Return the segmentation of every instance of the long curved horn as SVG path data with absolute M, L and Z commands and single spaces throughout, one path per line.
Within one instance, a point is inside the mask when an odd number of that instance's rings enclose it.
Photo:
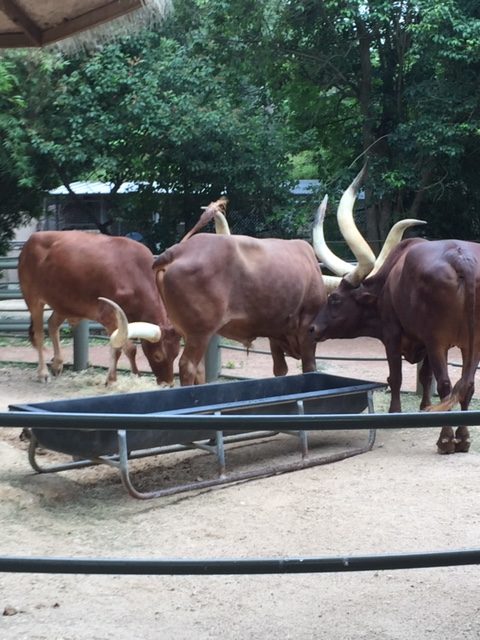
M 322 278 L 328 295 L 337 288 L 340 284 L 343 278 L 338 276 L 327 276 L 322 274 Z
M 340 201 L 337 212 L 337 219 L 340 230 L 345 240 L 357 259 L 358 263 L 356 267 L 344 277 L 354 286 L 358 285 L 372 270 L 375 264 L 375 255 L 370 247 L 359 231 L 354 221 L 353 214 L 353 208 L 361 181 L 366 171 L 366 163 L 355 178 L 343 194 Z
M 402 240 L 404 232 L 410 227 L 420 225 L 427 224 L 426 221 L 414 219 L 403 219 L 394 224 L 391 229 L 386 238 L 379 255 L 377 256 L 373 270 L 368 274 L 368 278 L 372 277 L 376 273 L 377 273 L 395 246 Z
M 313 236 L 313 248 L 318 259 L 331 271 L 339 277 L 351 272 L 355 266 L 348 262 L 343 260 L 334 254 L 327 245 L 325 241 L 323 226 L 328 202 L 328 195 L 325 195 L 317 211 L 312 232 Z
M 216 234 L 223 235 L 231 235 L 231 232 L 228 223 L 224 214 L 219 211 L 214 211 L 214 218 L 215 228 Z
M 113 307 L 117 322 L 117 329 L 113 331 L 110 337 L 110 343 L 113 348 L 122 348 L 129 339 L 136 338 L 143 339 L 153 343 L 158 342 L 161 338 L 162 333 L 160 327 L 156 324 L 144 322 L 137 322 L 129 323 L 123 310 L 115 301 L 102 297 L 97 298 Z

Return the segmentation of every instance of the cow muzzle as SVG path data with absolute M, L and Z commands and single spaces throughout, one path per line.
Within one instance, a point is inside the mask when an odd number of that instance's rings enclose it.
M 315 342 L 321 342 L 331 337 L 328 324 L 321 317 L 317 317 L 313 321 L 308 330 L 311 337 Z

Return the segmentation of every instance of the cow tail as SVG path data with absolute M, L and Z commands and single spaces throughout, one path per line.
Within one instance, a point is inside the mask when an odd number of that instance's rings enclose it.
M 161 271 L 165 270 L 167 266 L 173 262 L 174 258 L 174 253 L 173 248 L 169 248 L 157 257 L 154 261 L 152 267 L 154 271 Z
M 467 344 L 466 355 L 463 361 L 461 378 L 456 382 L 450 394 L 442 401 L 431 408 L 436 411 L 449 411 L 459 402 L 465 398 L 471 391 L 474 384 L 474 379 L 478 362 L 478 358 L 475 349 L 475 339 L 476 319 L 475 315 L 476 305 L 476 289 L 475 266 L 469 261 L 467 261 L 467 267 L 462 269 L 465 291 L 465 301 L 464 316 L 467 320 Z

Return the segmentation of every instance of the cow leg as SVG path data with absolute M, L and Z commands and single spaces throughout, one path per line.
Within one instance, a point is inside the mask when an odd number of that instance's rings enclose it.
M 282 376 L 286 375 L 288 371 L 288 367 L 286 361 L 285 355 L 280 343 L 274 339 L 269 339 L 271 353 L 273 361 L 273 372 L 274 376 Z
M 129 361 L 132 373 L 135 375 L 140 375 L 140 373 L 136 363 L 137 345 L 129 339 L 123 348 L 123 351 Z
M 456 448 L 456 442 L 453 429 L 452 427 L 442 427 L 439 437 L 437 441 L 437 450 L 439 454 L 450 454 L 455 452 Z
M 117 369 L 118 361 L 122 352 L 122 348 L 115 348 L 111 346 L 110 351 L 109 368 L 107 373 L 107 377 L 105 383 L 105 387 L 112 383 L 117 381 Z
M 117 368 L 119 359 L 123 351 L 129 361 L 132 373 L 139 376 L 139 372 L 136 361 L 137 346 L 133 341 L 128 340 L 122 348 L 110 348 L 109 368 L 107 373 L 107 377 L 105 382 L 105 386 L 117 381 Z M 104 326 L 109 336 L 117 329 L 117 322 L 110 306 L 102 302 L 98 304 L 97 315 L 94 319 Z
M 58 376 L 62 373 L 64 360 L 60 342 L 60 327 L 66 318 L 60 315 L 55 311 L 53 311 L 48 320 L 48 330 L 50 338 L 52 342 L 53 350 L 53 356 L 50 364 L 52 373 L 54 376 Z
M 450 454 L 455 452 L 455 446 L 456 446 L 453 428 L 451 427 L 442 427 L 439 437 L 437 441 L 437 450 L 439 454 Z
M 469 430 L 467 426 L 461 426 L 456 429 L 455 434 L 455 452 L 461 452 L 466 453 L 469 451 L 471 442 Z
M 386 352 L 389 369 L 389 375 L 387 378 L 387 382 L 390 388 L 391 394 L 391 400 L 389 410 L 390 413 L 396 413 L 401 412 L 400 392 L 402 381 L 402 360 L 400 348 L 394 348 L 390 349 L 386 346 Z
M 424 410 L 431 405 L 431 389 L 433 377 L 433 373 L 427 356 L 425 356 L 421 364 L 419 372 L 419 381 L 422 387 L 422 397 L 420 405 L 420 410 Z
M 203 384 L 205 381 L 205 373 L 203 361 L 211 335 L 203 336 L 185 337 L 185 346 L 179 361 L 179 372 L 180 382 L 182 386 L 197 384 Z
M 455 436 L 455 452 L 461 452 L 466 453 L 469 451 L 471 442 L 469 430 L 467 426 L 461 426 L 456 429 Z
M 27 305 L 30 311 L 31 317 L 31 323 L 29 333 L 32 344 L 36 349 L 38 353 L 37 379 L 42 382 L 47 382 L 49 378 L 49 374 L 44 354 L 44 337 L 43 320 L 44 302 L 36 302 L 35 305 L 30 305 L 27 301 Z
M 304 338 L 300 345 L 300 349 L 302 366 L 302 373 L 314 372 L 317 370 L 316 361 L 316 342 L 312 341 L 311 335 L 309 332 Z
M 465 375 L 469 378 L 465 394 L 460 400 L 460 406 L 462 411 L 468 411 L 469 405 L 474 392 L 474 377 L 479 360 L 476 357 L 471 367 L 471 372 L 465 372 Z M 461 452 L 465 453 L 469 451 L 470 445 L 471 443 L 469 430 L 467 426 L 461 426 L 456 429 L 455 436 L 455 452 Z M 462 355 L 464 364 L 467 360 L 468 354 L 462 350 Z
M 427 351 L 432 370 L 437 382 L 437 391 L 441 402 L 451 395 L 452 387 L 448 374 L 447 361 L 447 352 L 437 349 L 429 349 L 427 345 Z M 455 439 L 453 427 L 442 427 L 437 443 L 437 453 L 444 454 L 450 454 L 455 452 Z
M 205 360 L 203 357 L 198 364 L 197 369 L 197 371 L 195 377 L 195 381 L 194 381 L 196 385 L 200 384 L 204 384 L 206 381 Z

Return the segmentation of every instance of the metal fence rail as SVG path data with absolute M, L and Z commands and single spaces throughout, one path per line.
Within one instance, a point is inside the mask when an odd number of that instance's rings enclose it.
M 410 569 L 473 565 L 480 565 L 480 549 L 467 549 L 424 553 L 411 553 L 356 556 L 282 558 L 228 559 L 167 559 L 161 560 L 124 558 L 56 558 L 34 557 L 0 557 L 0 572 L 17 573 L 115 575 L 244 575 L 324 573 Z
M 431 552 L 393 553 L 381 555 L 322 557 L 203 559 L 70 558 L 20 557 L 0 557 L 0 572 L 131 575 L 235 575 L 369 571 L 475 565 L 480 564 L 480 548 Z M 480 424 L 480 411 L 464 412 L 443 412 L 395 414 L 351 414 L 271 415 L 167 415 L 159 416 L 144 414 L 78 414 L 66 413 L 46 414 L 22 412 L 0 412 L 0 427 L 60 428 L 64 429 L 93 428 L 102 430 L 123 428 L 134 429 L 170 429 L 173 421 L 178 428 L 204 429 L 207 425 L 212 428 L 226 430 L 239 429 L 255 431 L 274 423 L 280 428 L 297 428 L 313 430 L 358 429 L 383 428 L 388 429 L 405 428 L 417 428 Z
M 316 361 L 326 360 L 337 361 L 359 361 L 386 362 L 388 358 L 384 357 L 339 356 L 316 356 Z M 271 356 L 271 351 L 266 350 L 251 348 L 246 349 L 244 346 L 228 344 L 220 341 L 219 347 L 225 349 L 236 351 L 249 352 L 247 353 Z M 458 367 L 462 365 L 454 365 Z
M 426 428 L 449 426 L 480 426 L 480 411 L 466 411 L 407 413 L 369 414 L 329 414 L 257 415 L 253 414 L 237 415 L 228 414 L 210 415 L 199 414 L 189 415 L 166 414 L 80 413 L 67 412 L 43 413 L 12 411 L 0 413 L 0 427 L 41 428 L 111 430 L 126 429 L 135 431 L 149 429 L 166 430 L 170 428 L 186 428 L 196 431 L 208 429 L 228 431 L 241 429 L 247 432 L 268 429 L 275 425 L 277 430 L 340 430 L 371 429 Z

